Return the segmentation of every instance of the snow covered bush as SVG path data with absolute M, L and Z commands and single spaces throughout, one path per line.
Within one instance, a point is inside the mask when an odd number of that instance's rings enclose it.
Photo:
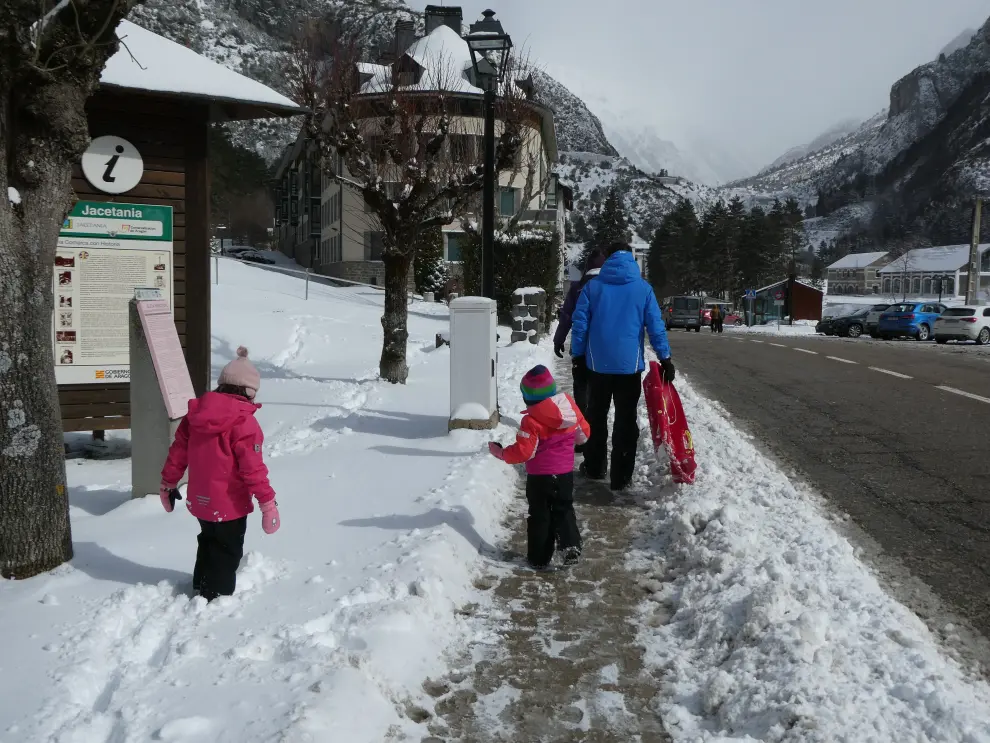
M 542 320 L 547 324 L 551 323 L 556 303 L 557 287 L 561 260 L 559 234 L 555 229 L 537 228 L 530 226 L 523 226 L 511 232 L 495 232 L 495 290 L 499 319 L 507 322 L 511 320 L 512 293 L 520 287 L 539 287 L 545 289 L 548 297 L 546 315 Z M 465 288 L 468 295 L 481 295 L 481 234 L 476 232 L 468 232 L 462 250 Z
M 437 228 L 423 234 L 420 238 L 414 265 L 414 276 L 416 291 L 421 294 L 425 292 L 442 293 L 450 278 L 450 272 L 443 255 L 443 238 L 441 229 Z

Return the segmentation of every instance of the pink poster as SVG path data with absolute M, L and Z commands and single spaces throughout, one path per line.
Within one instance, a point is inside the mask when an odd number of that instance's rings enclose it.
M 187 415 L 189 401 L 196 397 L 168 302 L 164 300 L 146 300 L 137 302 L 138 311 L 151 354 L 168 415 L 172 421 Z

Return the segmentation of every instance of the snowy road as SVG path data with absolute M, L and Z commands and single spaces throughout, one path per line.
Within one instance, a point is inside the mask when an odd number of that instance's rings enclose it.
M 761 440 L 786 465 L 792 467 L 874 539 L 884 552 L 922 581 L 985 636 L 990 637 L 990 521 L 986 432 L 990 426 L 990 385 L 986 355 L 982 349 L 901 343 L 879 343 L 821 338 L 756 338 L 728 333 L 720 337 L 687 333 L 671 335 L 674 357 L 693 382 Z M 902 584 L 905 598 L 934 625 L 938 622 L 938 609 L 924 605 L 924 594 Z

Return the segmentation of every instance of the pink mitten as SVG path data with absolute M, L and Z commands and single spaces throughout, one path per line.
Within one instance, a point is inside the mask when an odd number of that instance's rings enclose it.
M 263 503 L 259 504 L 262 515 L 262 525 L 263 529 L 266 534 L 272 534 L 279 530 L 280 524 L 280 518 L 277 503 L 274 499 Z
M 159 494 L 160 496 L 161 502 L 166 512 L 171 513 L 174 509 L 174 502 L 171 496 L 171 491 L 175 489 L 175 486 L 162 482 L 160 486 Z
M 498 459 L 503 461 L 504 457 L 503 449 L 502 445 L 496 442 L 489 442 L 489 449 L 490 453 Z

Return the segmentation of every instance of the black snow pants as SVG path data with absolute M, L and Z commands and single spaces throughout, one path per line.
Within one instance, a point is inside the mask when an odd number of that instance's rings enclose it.
M 589 420 L 592 435 L 584 450 L 585 469 L 590 477 L 599 478 L 605 475 L 608 444 L 608 416 L 613 400 L 615 404 L 614 424 L 612 433 L 611 484 L 614 489 L 621 489 L 629 485 L 632 480 L 635 467 L 637 444 L 640 432 L 637 421 L 639 400 L 642 392 L 641 373 L 629 374 L 603 374 L 589 371 L 591 403 L 591 413 Z
M 221 595 L 232 595 L 235 589 L 236 572 L 243 554 L 243 546 L 247 522 L 247 516 L 242 518 L 221 522 L 211 522 L 200 519 L 201 532 L 198 536 L 198 547 L 193 576 L 193 589 L 209 601 Z
M 573 472 L 559 475 L 527 475 L 526 495 L 529 506 L 529 515 L 527 521 L 527 533 L 528 543 L 527 558 L 531 565 L 541 567 L 550 564 L 556 547 L 563 551 L 573 548 L 580 550 L 581 540 L 573 505 Z
M 580 411 L 586 418 L 590 418 L 590 389 L 589 372 L 584 364 L 574 364 L 572 368 L 573 388 L 573 397 Z M 585 445 L 579 445 L 575 447 L 575 451 L 582 452 Z

